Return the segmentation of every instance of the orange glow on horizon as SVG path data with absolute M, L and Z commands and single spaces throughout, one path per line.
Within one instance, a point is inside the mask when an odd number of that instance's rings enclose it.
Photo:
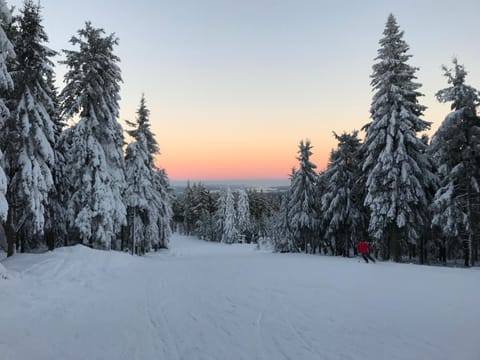
M 286 151 L 286 149 L 276 154 L 268 153 L 258 155 L 251 153 L 237 153 L 231 152 L 221 155 L 213 156 L 207 149 L 193 153 L 178 153 L 174 156 L 164 155 L 159 155 L 156 159 L 157 166 L 166 169 L 168 175 L 171 180 L 222 180 L 255 179 L 287 179 L 291 171 L 292 167 L 298 167 L 298 162 L 295 157 L 297 149 L 293 147 L 292 151 Z M 328 158 L 329 150 L 319 152 L 314 154 L 311 159 L 317 166 L 317 170 L 319 171 L 325 168 Z

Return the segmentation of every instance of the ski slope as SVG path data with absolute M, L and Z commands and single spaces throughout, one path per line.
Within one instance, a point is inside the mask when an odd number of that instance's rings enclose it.
M 79 246 L 59 249 L 42 255 L 18 255 L 2 262 L 0 282 L 0 359 L 5 360 L 214 360 L 290 359 L 295 360 L 380 360 L 389 359 L 480 360 L 480 269 L 458 269 L 386 263 L 366 264 L 357 260 L 296 254 L 273 254 L 256 250 L 250 245 L 223 245 L 175 235 L 171 242 L 171 249 L 141 258 L 115 252 L 102 252 Z

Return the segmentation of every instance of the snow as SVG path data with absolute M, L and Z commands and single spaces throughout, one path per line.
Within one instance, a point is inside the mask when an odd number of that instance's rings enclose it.
M 0 263 L 0 280 L 4 280 L 9 279 L 9 274 L 6 268 Z
M 80 246 L 59 249 L 41 255 L 19 254 L 1 262 L 12 277 L 0 280 L 0 350 L 1 360 L 110 359 L 115 360 L 184 359 L 188 360 L 225 359 L 296 359 L 359 359 L 436 359 L 479 360 L 480 346 L 478 342 L 480 279 L 480 269 L 460 269 L 389 263 L 366 264 L 358 260 L 298 254 L 274 254 L 255 250 L 255 245 L 239 244 L 230 245 L 205 242 L 192 238 L 174 235 L 171 242 L 171 249 L 143 257 L 133 257 L 125 253 L 99 251 Z

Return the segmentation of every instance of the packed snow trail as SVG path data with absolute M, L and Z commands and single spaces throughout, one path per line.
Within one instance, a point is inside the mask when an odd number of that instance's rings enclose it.
M 385 263 L 366 264 L 357 260 L 296 254 L 273 254 L 254 250 L 252 245 L 223 245 L 175 235 L 172 240 L 170 250 L 142 257 L 133 257 L 123 253 L 95 251 L 81 246 L 60 249 L 41 255 L 18 255 L 2 262 L 5 268 L 0 279 L 0 360 L 159 360 L 245 360 L 260 359 L 282 360 L 391 359 L 480 360 L 480 345 L 478 341 L 480 284 L 480 269 L 457 269 Z

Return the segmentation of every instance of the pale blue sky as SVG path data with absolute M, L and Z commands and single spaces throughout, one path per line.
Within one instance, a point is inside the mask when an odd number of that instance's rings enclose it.
M 212 146 L 239 162 L 245 146 L 272 149 L 263 156 L 251 157 L 253 167 L 264 168 L 275 154 L 285 157 L 285 177 L 295 162 L 296 145 L 301 138 L 310 137 L 316 148 L 316 159 L 321 168 L 334 142 L 330 132 L 358 129 L 368 121 L 371 92 L 369 75 L 388 14 L 392 11 L 405 33 L 405 40 L 411 46 L 412 64 L 421 68 L 418 74 L 425 96 L 420 101 L 429 107 L 424 119 L 434 122 L 433 129 L 437 128 L 449 107 L 437 104 L 433 94 L 446 85 L 440 67 L 456 54 L 470 72 L 469 83 L 480 88 L 480 0 L 374 1 L 224 1 L 83 0 L 79 1 L 42 0 L 44 23 L 54 49 L 71 48 L 67 40 L 90 19 L 95 26 L 117 34 L 121 41 L 118 49 L 124 81 L 122 89 L 122 118 L 132 118 L 141 93 L 145 92 L 162 150 L 162 161 L 174 178 L 184 178 L 186 173 L 175 170 L 175 166 L 190 167 L 188 152 L 199 155 L 193 160 L 198 164 L 208 155 L 208 164 L 224 163 L 215 159 L 216 150 L 203 154 L 202 150 Z M 201 179 L 209 176 L 199 172 L 188 177 Z M 260 133 L 264 136 L 252 139 L 252 133 Z M 20 5 L 22 1 L 7 1 L 12 5 Z M 217 177 L 221 176 L 222 165 L 218 165 Z

